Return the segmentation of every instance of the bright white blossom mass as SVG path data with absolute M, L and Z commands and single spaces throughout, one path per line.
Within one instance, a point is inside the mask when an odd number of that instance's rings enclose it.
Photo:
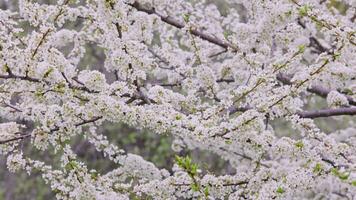
M 144 0 L 60 0 L 53 4 L 43 4 L 28 0 L 20 0 L 9 9 L 0 11 L 0 113 L 2 122 L 0 126 L 0 154 L 7 156 L 8 171 L 24 170 L 29 174 L 39 172 L 58 199 L 283 199 L 356 199 L 356 120 L 356 28 L 356 1 L 312 0 L 226 0 L 222 1 Z M 96 130 L 105 122 L 122 123 L 140 129 L 146 129 L 158 134 L 170 134 L 174 139 L 172 147 L 178 153 L 183 149 L 196 149 L 215 154 L 230 163 L 235 173 L 218 175 L 203 170 L 189 157 L 176 156 L 173 169 L 163 169 L 137 155 L 125 151 Z M 117 168 L 104 174 L 99 173 L 78 159 L 69 142 L 79 134 L 109 160 L 117 164 Z M 60 156 L 61 168 L 57 169 L 22 152 L 20 143 L 26 139 L 40 151 L 53 151 Z M 94 66 L 78 67 L 87 52 L 86 45 L 92 45 L 104 53 L 103 71 L 94 70 Z M 322 117 L 341 119 L 349 126 L 331 133 L 323 133 L 314 120 Z M 293 128 L 289 136 L 281 136 L 270 122 L 277 120 L 290 123 Z M 223 10 L 219 7 L 221 2 L 229 6 Z M 337 8 L 336 3 L 344 4 L 344 9 Z M 326 103 L 315 106 L 316 101 Z

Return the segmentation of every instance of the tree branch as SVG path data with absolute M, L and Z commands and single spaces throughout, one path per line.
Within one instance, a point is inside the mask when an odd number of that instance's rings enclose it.
M 316 118 L 327 117 L 345 115 L 356 115 L 356 107 L 344 107 L 346 108 L 341 108 L 325 109 L 310 111 L 302 111 L 295 113 L 298 115 L 302 118 L 312 118 L 310 119 Z M 245 107 L 241 107 L 239 108 L 233 107 L 228 110 L 230 115 L 235 113 L 238 112 L 244 112 L 248 110 L 252 109 L 252 107 L 247 106 Z
M 12 72 L 8 67 L 8 75 L 1 75 L 0 73 L 0 79 L 15 79 L 23 80 L 35 83 L 39 83 L 43 82 L 47 84 L 48 85 L 50 85 L 50 83 L 45 81 L 46 80 L 41 80 L 37 78 L 33 78 L 26 75 L 25 76 L 21 75 L 17 75 L 12 73 Z M 67 83 L 69 88 L 75 90 L 81 90 L 85 91 L 89 93 L 99 93 L 99 91 L 90 90 L 90 89 L 84 86 L 76 86 L 70 83 L 67 78 L 64 74 L 63 72 L 62 74 Z
M 332 91 L 324 87 L 317 85 L 312 85 L 311 87 L 307 89 L 307 91 L 318 95 L 319 96 L 326 98 L 327 96 L 327 95 Z M 292 85 L 291 79 L 288 75 L 280 73 L 278 74 L 277 75 L 277 80 L 281 81 L 283 84 L 288 85 Z M 345 95 L 345 96 L 349 102 L 350 105 L 352 105 L 356 106 L 356 102 L 351 96 Z
M 142 5 L 137 1 L 132 4 L 128 4 L 131 6 L 135 8 L 139 11 L 144 12 L 150 15 L 155 15 L 159 17 L 162 21 L 175 27 L 179 29 L 185 28 L 185 24 L 169 16 L 164 16 L 156 12 L 155 8 L 154 7 L 148 8 Z M 204 33 L 196 29 L 191 29 L 190 32 L 194 35 L 204 40 L 217 45 L 225 49 L 231 48 L 232 49 L 236 51 L 238 50 L 238 47 L 237 47 L 232 44 L 219 39 L 211 35 L 207 34 Z
M 309 118 L 314 119 L 312 118 L 328 117 L 332 116 L 349 115 L 356 115 L 356 107 L 351 107 L 349 108 L 340 108 L 330 109 L 326 109 L 311 111 L 306 111 L 298 112 L 297 114 L 302 118 Z
M 0 143 L 1 144 L 6 144 L 6 143 L 19 140 L 30 137 L 32 135 L 30 134 L 26 134 L 22 135 L 18 137 L 13 138 L 5 140 L 1 140 Z
M 0 140 L 0 145 L 2 144 L 6 144 L 6 143 L 15 141 L 20 140 L 31 137 L 31 134 L 26 134 L 22 135 L 18 137 L 13 138 L 5 140 Z M 101 116 L 97 117 L 95 117 L 89 120 L 83 120 L 83 121 L 76 124 L 75 123 L 75 127 L 78 127 L 89 123 L 93 123 L 97 121 L 98 120 L 104 118 Z M 57 128 L 54 128 L 50 130 L 50 133 L 54 132 L 59 130 L 58 126 Z
M 15 75 L 11 73 L 8 74 L 10 75 L 0 75 L 0 78 L 3 79 L 16 79 L 25 80 L 31 82 L 40 83 L 41 81 L 39 79 L 33 78 L 27 76 Z
M 177 28 L 182 29 L 185 25 L 172 17 L 168 16 L 163 16 L 160 14 L 156 12 L 154 7 L 150 8 L 147 8 L 142 5 L 137 1 L 132 4 L 128 4 L 131 6 L 135 8 L 139 11 L 144 12 L 150 15 L 152 14 L 158 16 L 164 22 Z M 231 48 L 235 50 L 238 50 L 238 48 L 231 44 L 215 37 L 204 33 L 198 30 L 194 29 L 195 30 L 191 30 L 191 33 L 196 36 L 204 40 L 219 46 L 225 49 Z M 326 98 L 330 90 L 318 85 L 314 85 L 310 87 L 312 88 L 308 88 L 307 91 L 318 95 L 322 97 Z M 285 84 L 291 85 L 291 78 L 284 74 L 280 73 L 277 76 L 277 80 L 278 80 Z M 352 97 L 348 96 L 345 97 L 348 99 L 350 105 L 352 105 L 356 106 L 356 102 Z

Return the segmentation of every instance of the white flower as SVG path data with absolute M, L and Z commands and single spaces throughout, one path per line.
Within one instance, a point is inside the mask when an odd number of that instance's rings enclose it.
M 103 74 L 98 71 L 94 71 L 82 70 L 78 76 L 78 80 L 82 83 L 87 87 L 92 90 L 98 90 L 100 91 L 105 89 L 107 84 L 106 81 L 104 74 Z
M 328 93 L 327 98 L 327 102 L 329 107 L 336 107 L 345 106 L 349 105 L 349 103 L 346 97 L 342 94 L 337 91 L 332 91 Z
M 10 139 L 16 136 L 15 133 L 19 133 L 20 129 L 21 126 L 15 122 L 8 122 L 6 123 L 1 123 L 0 126 L 0 136 L 1 140 L 3 140 Z
M 35 129 L 32 133 L 34 146 L 40 150 L 44 151 L 45 150 L 47 149 L 48 145 L 49 136 L 47 132 L 43 130 L 39 129 Z
M 22 153 L 18 153 L 10 154 L 7 158 L 7 167 L 9 170 L 9 171 L 14 173 L 15 172 L 19 170 L 24 168 L 26 165 L 26 161 L 23 157 L 23 153 L 21 152 Z
M 115 0 L 95 1 L 61 0 L 49 4 L 26 0 L 6 1 L 6 10 L 0 8 L 0 133 L 0 154 L 7 156 L 7 167 L 12 172 L 22 169 L 28 173 L 36 170 L 55 193 L 57 199 L 119 199 L 142 198 L 165 199 L 294 199 L 355 198 L 354 181 L 356 177 L 354 169 L 356 161 L 354 118 L 343 118 L 344 131 L 332 124 L 317 123 L 305 113 L 319 113 L 312 108 L 326 92 L 320 88 L 332 89 L 326 99 L 329 106 L 350 108 L 348 99 L 354 98 L 356 56 L 354 25 L 355 2 L 338 1 L 339 7 L 347 7 L 346 11 L 329 6 L 316 0 L 303 1 L 257 0 L 193 1 L 161 0 Z M 147 130 L 153 134 L 168 134 L 175 139 L 170 147 L 178 153 L 196 152 L 194 158 L 179 161 L 169 169 L 160 169 L 142 156 L 126 152 L 109 139 L 105 130 L 106 122 L 128 126 L 137 130 Z M 75 140 L 80 138 L 90 143 L 94 149 L 116 165 L 114 170 L 89 169 L 78 154 Z M 61 158 L 55 169 L 39 160 L 32 160 L 29 153 L 20 153 L 22 141 L 31 138 L 31 146 Z M 214 174 L 214 170 L 199 170 L 200 152 L 221 160 L 229 166 L 228 173 Z M 22 130 L 20 122 L 28 124 L 28 129 Z M 333 130 L 329 135 L 321 130 Z M 119 133 L 114 139 L 122 139 Z M 24 133 L 31 137 L 22 138 Z

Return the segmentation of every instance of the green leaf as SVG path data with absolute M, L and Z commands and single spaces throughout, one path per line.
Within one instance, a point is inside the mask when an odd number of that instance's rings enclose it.
M 330 170 L 333 175 L 338 176 L 339 172 L 336 168 L 333 168 Z
M 54 70 L 52 67 L 50 68 L 44 73 L 43 78 L 47 78 Z
M 228 144 L 232 144 L 232 140 L 230 139 L 228 139 L 224 141 L 226 142 L 224 143 Z
M 194 191 L 199 191 L 199 186 L 197 184 L 193 183 L 192 185 L 191 183 L 191 189 Z
M 187 14 L 183 14 L 183 18 L 186 23 L 188 23 L 190 19 L 190 15 L 186 13 Z
M 204 194 L 207 198 L 209 195 L 209 187 L 207 185 L 204 189 Z
M 68 172 L 69 171 L 73 170 L 73 168 L 71 164 L 69 163 L 68 162 L 65 166 L 65 168 Z
M 194 176 L 197 175 L 198 169 L 198 165 L 192 162 L 192 159 L 188 156 L 184 157 L 176 156 L 176 161 L 177 165 L 186 171 L 190 176 Z
M 295 143 L 295 146 L 300 149 L 301 149 L 305 146 L 304 145 L 302 141 L 299 141 Z
M 226 31 L 225 30 L 223 34 L 225 39 L 227 39 L 229 35 L 230 34 Z
M 35 94 L 36 97 L 42 97 L 43 95 L 43 94 L 42 90 L 36 90 L 34 94 Z
M 348 95 L 353 95 L 353 90 L 349 88 L 345 88 L 343 91 L 343 93 L 347 94 Z
M 176 115 L 175 119 L 177 120 L 181 120 L 182 118 L 182 116 L 180 115 Z
M 345 172 L 343 173 L 339 173 L 339 178 L 342 180 L 347 180 L 350 174 L 351 173 Z
M 97 173 L 99 172 L 94 171 L 96 172 L 92 172 L 91 175 L 91 179 L 96 180 L 97 180 L 99 174 Z
M 190 169 L 191 167 L 190 171 L 193 176 L 197 174 L 198 165 L 196 164 L 191 164 Z
M 105 0 L 105 4 L 107 8 L 113 7 L 115 3 L 115 0 Z
M 56 194 L 61 193 L 61 190 L 57 189 L 53 189 L 52 191 Z
M 351 182 L 351 184 L 352 186 L 356 186 L 356 180 L 355 180 Z
M 68 171 L 78 168 L 78 164 L 74 161 L 72 161 L 68 162 L 65 166 L 65 169 Z
M 8 73 L 10 73 L 10 69 L 6 63 L 4 66 L 4 71 Z
M 313 172 L 317 174 L 319 174 L 323 169 L 321 164 L 319 163 L 317 163 L 313 169 Z
M 282 187 L 278 187 L 276 191 L 277 193 L 281 194 L 285 192 L 283 188 Z
M 341 54 L 340 52 L 335 52 L 333 55 L 333 59 L 336 60 L 339 58 L 340 58 Z
M 288 10 L 290 11 L 285 12 L 285 16 L 290 17 L 292 14 L 292 10 Z
M 331 171 L 332 174 L 338 177 L 342 180 L 347 180 L 349 177 L 350 173 L 348 172 L 341 172 L 337 169 L 336 168 L 332 168 Z
M 299 15 L 302 16 L 307 16 L 309 11 L 312 9 L 307 5 L 304 5 L 300 7 L 299 10 Z
M 182 168 L 184 168 L 183 163 L 183 157 L 181 157 L 177 155 L 176 155 L 175 159 L 178 166 Z
M 65 89 L 66 85 L 64 82 L 61 82 L 57 83 L 54 87 L 54 91 L 55 91 L 59 93 L 65 93 Z
M 298 48 L 298 53 L 304 53 L 306 46 L 304 45 L 299 45 Z

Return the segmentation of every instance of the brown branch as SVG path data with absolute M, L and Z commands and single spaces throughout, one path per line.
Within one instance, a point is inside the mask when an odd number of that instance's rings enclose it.
M 159 17 L 164 22 L 177 28 L 181 29 L 184 27 L 184 23 L 182 23 L 172 17 L 168 16 L 163 16 L 160 14 L 156 12 L 154 7 L 148 8 L 145 7 L 136 1 L 135 3 L 129 5 L 135 8 L 139 11 L 144 12 L 148 14 L 153 14 Z M 191 33 L 196 36 L 204 40 L 219 46 L 226 49 L 231 48 L 237 51 L 237 47 L 229 43 L 217 38 L 194 29 L 195 30 L 191 30 Z M 325 98 L 330 91 L 322 86 L 314 85 L 307 89 L 307 91 L 318 95 Z M 291 78 L 281 73 L 277 75 L 277 80 L 281 81 L 282 83 L 290 85 L 291 84 Z M 348 96 L 346 96 L 348 100 L 350 105 L 352 105 L 356 106 L 356 102 L 352 97 Z
M 44 42 L 44 41 L 47 36 L 51 31 L 50 27 L 42 36 L 38 44 L 34 50 L 33 54 L 32 54 L 31 58 L 34 58 L 38 51 L 40 47 Z
M 75 124 L 75 127 L 78 127 L 89 123 L 93 123 L 97 121 L 98 120 L 104 118 L 101 116 L 97 116 L 99 117 L 95 117 L 89 120 L 83 120 L 82 122 Z M 58 127 L 51 129 L 50 132 L 52 132 L 59 131 L 59 127 Z
M 31 134 L 26 134 L 22 135 L 18 137 L 13 138 L 5 140 L 0 140 L 0 144 L 4 144 L 15 141 L 20 140 L 31 137 Z M 75 124 L 75 127 L 78 127 L 89 123 L 93 123 L 97 121 L 98 120 L 104 118 L 101 116 L 97 117 L 95 117 L 89 120 L 83 120 L 82 122 Z M 51 128 L 50 133 L 57 131 L 59 131 L 59 127 L 57 127 L 52 129 Z
M 7 24 L 0 20 L 0 22 L 2 25 L 3 26 L 8 29 L 9 32 L 13 34 L 16 39 L 18 39 L 23 46 L 27 46 L 25 42 L 18 36 L 17 36 L 9 26 L 7 26 Z
M 17 112 L 22 112 L 22 110 L 21 110 L 15 106 L 9 103 L 3 102 L 5 105 L 13 109 Z
M 30 77 L 26 75 L 25 76 L 21 75 L 19 75 L 13 74 L 11 70 L 9 68 L 8 70 L 8 75 L 0 75 L 0 79 L 16 79 L 23 80 L 35 83 L 39 83 L 44 82 L 49 85 L 49 82 L 35 78 Z M 64 74 L 63 72 L 62 74 L 67 83 L 69 88 L 75 90 L 80 90 L 85 91 L 89 93 L 99 93 L 99 91 L 91 90 L 88 88 L 84 86 L 81 87 L 73 85 L 67 78 Z M 73 80 L 75 80 L 74 78 Z
M 302 111 L 295 113 L 298 115 L 302 118 L 312 118 L 310 119 L 325 117 L 337 116 L 344 115 L 349 115 L 351 116 L 356 115 L 356 107 L 342 107 L 344 108 L 325 109 L 310 111 Z M 238 112 L 244 112 L 253 108 L 250 107 L 248 106 L 244 107 L 240 107 L 240 108 L 233 107 L 229 109 L 229 113 L 230 115 L 235 113 Z
M 22 135 L 18 137 L 13 138 L 5 140 L 1 140 L 0 143 L 1 144 L 5 144 L 10 142 L 19 140 L 30 137 L 32 135 L 30 134 L 26 134 Z
M 252 107 L 248 106 L 244 107 L 230 107 L 228 110 L 229 114 L 231 115 L 237 112 L 244 112 L 248 110 L 252 109 Z
M 0 75 L 0 78 L 3 79 L 17 79 L 24 80 L 32 82 L 40 83 L 41 81 L 39 79 L 33 78 L 27 76 L 15 75 L 11 73 L 7 74 L 9 75 Z
M 326 98 L 327 96 L 327 95 L 332 91 L 324 87 L 317 85 L 312 85 L 311 87 L 307 89 L 307 91 L 318 95 L 319 96 Z M 291 80 L 292 78 L 285 74 L 280 73 L 278 74 L 277 75 L 277 80 L 281 81 L 282 83 L 286 85 L 290 85 L 292 84 Z M 350 105 L 356 106 L 356 102 L 351 96 L 345 95 L 345 96 L 349 102 Z
M 155 15 L 159 17 L 162 21 L 175 27 L 179 29 L 185 28 L 185 24 L 181 22 L 170 16 L 164 16 L 159 13 L 157 13 L 154 7 L 148 8 L 142 5 L 137 1 L 132 4 L 128 4 L 131 6 L 135 8 L 139 11 L 144 12 L 150 15 Z M 213 36 L 202 32 L 196 29 L 192 29 L 191 28 L 190 33 L 204 40 L 217 45 L 225 49 L 231 48 L 232 49 L 236 51 L 239 49 L 235 46 L 230 43 L 224 41 L 217 38 Z
M 311 111 L 306 111 L 298 112 L 297 114 L 302 118 L 309 118 L 314 119 L 312 118 L 328 117 L 332 116 L 349 115 L 356 115 L 356 107 L 351 107 L 349 108 L 340 108 L 330 109 L 326 109 Z
M 236 186 L 245 185 L 249 183 L 248 181 L 242 181 L 238 182 L 224 183 L 220 186 L 226 186 L 224 187 L 232 186 Z M 170 183 L 174 186 L 191 186 L 191 183 Z
M 93 123 L 97 121 L 98 120 L 102 119 L 104 117 L 100 116 L 97 116 L 99 117 L 95 117 L 89 120 L 84 120 L 81 122 L 76 124 L 75 126 L 78 127 L 89 123 Z
M 34 51 L 31 58 L 33 59 L 37 53 L 42 44 L 44 43 L 46 38 L 52 30 L 53 29 L 49 28 L 47 30 L 42 36 L 38 44 L 34 50 Z M 64 12 L 64 8 L 62 6 L 59 11 L 56 16 L 55 15 L 53 22 L 54 20 L 54 24 L 58 19 Z M 66 0 L 63 5 L 67 5 L 69 2 L 69 0 Z
M 245 159 L 252 161 L 256 161 L 258 165 L 265 166 L 263 167 L 270 168 L 267 164 L 263 163 L 260 161 L 255 160 L 251 157 L 250 157 L 243 153 L 239 153 L 235 151 L 230 152 L 233 153 L 233 154 Z M 218 148 L 223 151 L 229 152 L 229 150 L 223 147 Z

